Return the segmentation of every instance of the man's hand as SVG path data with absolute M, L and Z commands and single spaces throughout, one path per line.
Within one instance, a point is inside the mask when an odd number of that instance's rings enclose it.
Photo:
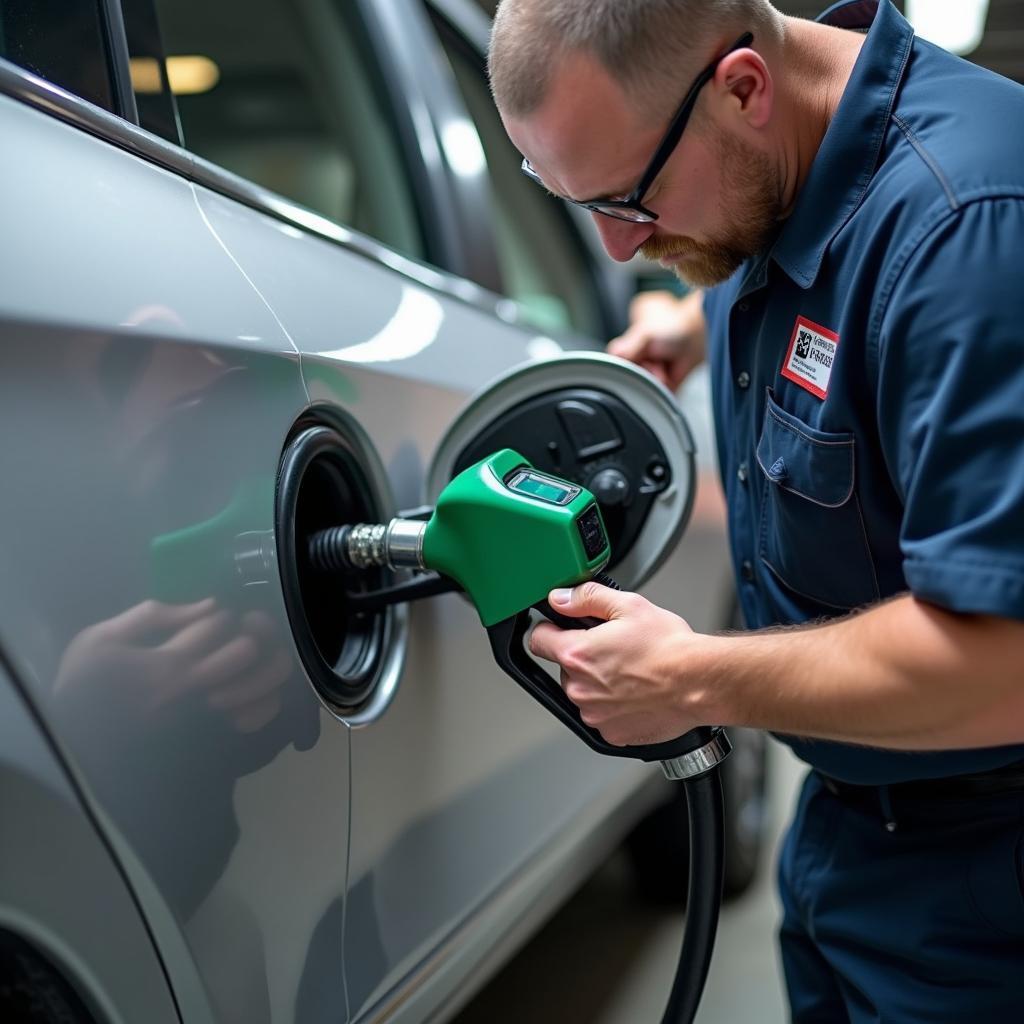
M 702 640 L 683 619 L 654 605 L 637 594 L 621 592 L 590 582 L 571 590 L 553 590 L 548 599 L 554 609 L 569 617 L 594 616 L 607 621 L 588 630 L 562 630 L 549 623 L 538 623 L 530 637 L 530 649 L 535 655 L 561 665 L 561 682 L 568 697 L 580 708 L 582 720 L 614 745 L 645 745 L 674 739 L 695 727 L 709 723 L 697 721 L 688 710 L 688 691 L 685 668 L 688 649 Z
M 551 591 L 549 603 L 567 617 L 594 616 L 607 621 L 587 631 L 560 630 L 548 622 L 537 625 L 529 642 L 532 653 L 561 665 L 564 691 L 580 709 L 583 720 L 615 745 L 641 745 L 670 740 L 700 725 L 751 726 L 789 734 L 898 750 L 944 750 L 1024 744 L 1024 621 L 949 612 L 905 594 L 846 617 L 802 626 L 713 636 L 694 632 L 682 619 L 635 594 L 617 592 L 591 582 L 569 591 Z
M 705 323 L 702 305 L 702 292 L 695 291 L 680 299 L 668 291 L 639 293 L 630 304 L 630 326 L 621 336 L 611 341 L 607 347 L 609 353 L 636 363 L 649 371 L 671 390 L 676 391 L 686 376 L 705 358 Z

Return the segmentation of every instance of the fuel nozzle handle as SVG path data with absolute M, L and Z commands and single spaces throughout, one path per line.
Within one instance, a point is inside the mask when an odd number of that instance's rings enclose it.
M 597 731 L 583 722 L 578 708 L 566 695 L 561 686 L 527 653 L 523 642 L 531 623 L 528 609 L 488 628 L 488 634 L 494 656 L 500 667 L 536 700 L 596 752 L 609 756 L 633 758 L 648 762 L 660 761 L 666 777 L 676 780 L 693 779 L 708 772 L 722 762 L 732 749 L 727 737 L 720 728 L 702 727 L 692 730 L 673 740 L 656 744 L 620 746 L 611 744 Z M 553 611 L 545 600 L 534 606 L 557 625 L 567 628 L 591 628 L 602 623 L 600 619 L 567 617 Z
M 546 599 L 534 604 L 534 608 L 554 624 L 563 629 L 589 629 L 601 624 L 606 621 L 593 616 L 571 617 L 554 610 Z M 620 591 L 621 587 L 612 577 L 602 571 L 594 576 L 594 581 L 613 590 Z

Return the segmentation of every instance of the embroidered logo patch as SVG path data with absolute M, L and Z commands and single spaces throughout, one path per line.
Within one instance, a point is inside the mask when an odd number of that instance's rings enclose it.
M 826 399 L 831 374 L 839 341 L 839 335 L 798 315 L 789 347 L 781 372 L 783 376 L 796 383 L 821 399 Z

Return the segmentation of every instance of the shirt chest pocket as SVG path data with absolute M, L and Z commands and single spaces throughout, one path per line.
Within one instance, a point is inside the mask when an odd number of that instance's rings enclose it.
M 759 527 L 759 557 L 788 589 L 831 608 L 849 609 L 878 599 L 879 591 L 854 482 L 854 434 L 832 433 L 814 429 L 783 409 L 769 395 L 756 455 L 762 478 L 762 509 Z

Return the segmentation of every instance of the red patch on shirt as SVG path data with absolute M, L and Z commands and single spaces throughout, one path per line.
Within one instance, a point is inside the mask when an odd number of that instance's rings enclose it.
M 832 370 L 839 341 L 839 334 L 798 315 L 789 346 L 781 371 L 782 375 L 821 399 L 826 399 Z

